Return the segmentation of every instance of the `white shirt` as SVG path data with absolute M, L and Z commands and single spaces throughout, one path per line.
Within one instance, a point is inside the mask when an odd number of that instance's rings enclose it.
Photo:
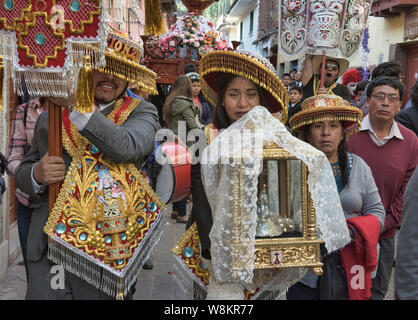
M 69 117 L 70 121 L 77 127 L 79 131 L 82 131 L 85 127 L 92 116 L 94 112 L 88 113 L 81 113 L 77 111 L 73 110 L 70 114 Z M 113 100 L 111 103 L 107 104 L 101 104 L 97 106 L 96 105 L 96 110 L 102 111 L 103 110 L 110 106 L 115 102 Z
M 88 113 L 81 113 L 77 111 L 73 110 L 70 114 L 69 117 L 70 121 L 77 127 L 79 131 L 82 131 L 85 127 L 92 116 L 94 112 Z M 38 184 L 34 178 L 33 173 L 33 172 L 35 165 L 39 162 L 36 162 L 32 167 L 31 171 L 31 175 L 32 185 L 35 192 L 36 193 L 41 193 L 45 191 L 45 186 L 43 185 Z M 96 107 L 96 111 L 97 110 L 101 111 L 114 104 L 114 101 L 110 102 L 112 103 L 106 104 L 101 104 L 97 106 Z
M 362 121 L 362 123 L 360 131 L 363 131 L 368 130 L 370 136 L 375 143 L 379 146 L 381 146 L 388 142 L 391 139 L 395 137 L 402 140 L 404 139 L 402 135 L 396 122 L 397 121 L 393 121 L 389 134 L 381 139 L 378 138 L 370 122 L 369 115 L 367 115 Z

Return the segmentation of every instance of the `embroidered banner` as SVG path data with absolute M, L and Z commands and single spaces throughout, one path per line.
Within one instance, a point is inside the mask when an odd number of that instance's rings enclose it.
M 115 163 L 106 156 L 94 145 L 80 135 L 77 129 L 69 120 L 69 113 L 65 110 L 63 114 L 63 143 L 72 160 L 56 202 L 45 227 L 45 231 L 50 238 L 48 258 L 56 263 L 61 264 L 68 270 L 112 296 L 124 296 L 136 279 L 138 271 L 158 241 L 161 234 L 161 215 L 165 206 L 152 189 L 146 176 L 131 163 Z M 118 101 L 113 112 L 107 116 L 120 126 L 140 101 L 135 99 L 127 98 Z

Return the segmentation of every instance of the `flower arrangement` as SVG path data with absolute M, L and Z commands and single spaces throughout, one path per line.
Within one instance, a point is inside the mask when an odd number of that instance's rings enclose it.
M 231 49 L 227 42 L 220 37 L 219 33 L 215 30 L 212 22 L 208 21 L 205 17 L 197 15 L 191 12 L 179 18 L 177 22 L 171 28 L 169 33 L 159 37 L 155 36 L 149 38 L 148 42 L 148 46 L 152 48 L 159 47 L 164 52 L 173 52 L 179 48 L 186 48 L 197 49 L 202 55 L 213 50 L 227 50 Z
M 369 35 L 369 31 L 368 27 L 366 27 L 363 34 L 362 43 L 362 81 L 364 81 L 369 80 L 370 74 L 368 60 L 368 55 L 370 52 L 370 50 L 368 46 Z

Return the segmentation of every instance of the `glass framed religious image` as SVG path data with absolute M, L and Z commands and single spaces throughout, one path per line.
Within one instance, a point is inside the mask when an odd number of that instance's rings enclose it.
M 257 225 L 255 237 L 254 269 L 260 269 L 296 267 L 310 267 L 316 276 L 322 274 L 322 263 L 320 259 L 320 244 L 323 242 L 316 237 L 316 220 L 315 211 L 308 187 L 308 169 L 305 164 L 287 151 L 275 145 L 270 145 L 263 148 L 262 170 L 258 178 L 257 203 Z M 232 193 L 231 213 L 232 217 L 232 239 L 239 239 L 244 225 L 240 222 L 246 209 L 243 197 L 248 197 L 241 188 L 248 177 L 243 169 L 246 165 L 242 163 L 230 168 L 230 176 L 236 181 L 232 184 L 235 189 Z M 239 269 L 238 260 L 235 268 Z

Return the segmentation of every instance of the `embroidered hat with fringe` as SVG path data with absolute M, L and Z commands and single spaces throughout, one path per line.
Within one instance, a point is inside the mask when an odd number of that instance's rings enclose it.
M 347 101 L 336 95 L 321 94 L 319 95 L 313 96 L 303 101 L 300 112 L 291 117 L 289 121 L 290 128 L 292 131 L 303 128 L 313 123 L 328 120 L 337 120 L 341 121 L 344 128 L 350 127 L 354 124 L 357 124 L 360 128 L 362 119 L 362 112 L 359 108 L 351 106 Z
M 201 76 L 201 83 L 202 91 L 211 104 L 216 106 L 217 98 L 217 94 L 221 88 L 218 85 L 218 76 L 224 73 L 243 77 L 253 82 L 264 91 L 266 98 L 266 108 L 276 117 L 282 122 L 286 122 L 287 118 L 287 109 L 289 98 L 286 88 L 278 77 L 274 68 L 269 61 L 255 53 L 248 51 L 241 51 L 213 51 L 204 55 L 199 62 L 199 72 Z
M 110 74 L 118 77 L 130 83 L 132 87 L 140 87 L 143 92 L 148 94 L 157 95 L 156 80 L 157 74 L 140 63 L 142 55 L 142 49 L 139 44 L 132 40 L 125 34 L 115 29 L 111 29 L 108 34 L 107 47 L 105 51 L 106 66 L 104 67 L 98 63 L 98 48 L 90 45 L 85 45 L 85 50 L 79 50 L 80 54 L 77 60 L 82 67 L 78 80 L 78 86 L 75 109 L 81 112 L 92 112 L 94 103 L 91 99 L 94 95 L 92 84 L 92 70 L 97 70 L 106 74 Z

